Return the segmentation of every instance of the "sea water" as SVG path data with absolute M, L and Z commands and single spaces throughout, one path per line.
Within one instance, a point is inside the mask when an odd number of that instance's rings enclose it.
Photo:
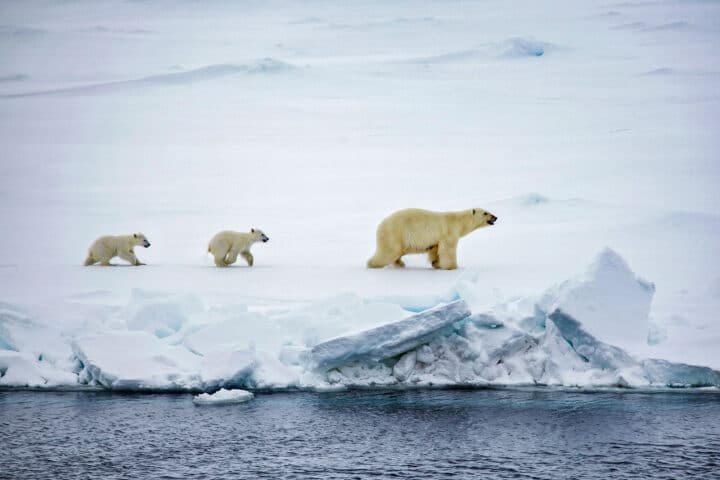
M 720 478 L 720 391 L 648 393 L 629 391 L 600 391 L 590 392 L 544 389 L 489 389 L 477 390 L 355 391 L 327 393 L 259 393 L 254 400 L 243 404 L 220 406 L 195 406 L 190 395 L 168 394 L 124 394 L 101 392 L 50 392 L 0 391 L 0 478 L 34 479 L 47 478 L 168 478 L 550 478 Z

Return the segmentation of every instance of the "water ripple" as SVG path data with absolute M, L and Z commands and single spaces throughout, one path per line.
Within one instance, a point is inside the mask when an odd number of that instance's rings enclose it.
M 714 478 L 720 462 L 720 395 L 599 393 L 591 395 L 556 391 L 443 391 L 312 393 L 259 395 L 251 404 L 205 408 L 193 406 L 190 395 L 127 395 L 98 392 L 0 392 L 0 478 L 163 478 L 298 478 L 376 479 L 419 478 L 530 478 L 538 480 L 572 478 Z

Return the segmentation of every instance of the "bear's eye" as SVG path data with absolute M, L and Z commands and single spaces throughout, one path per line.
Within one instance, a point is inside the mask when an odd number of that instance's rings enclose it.
M 488 212 L 484 212 L 483 215 L 487 216 L 488 214 Z

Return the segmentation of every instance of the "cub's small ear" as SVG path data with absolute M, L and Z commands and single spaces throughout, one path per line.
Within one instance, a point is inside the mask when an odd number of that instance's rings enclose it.
M 136 238 L 137 238 L 137 234 L 133 234 L 133 237 Z
M 476 213 L 476 209 L 472 209 L 472 214 L 475 215 Z
M 255 233 L 255 229 L 253 228 L 251 228 L 251 233 Z

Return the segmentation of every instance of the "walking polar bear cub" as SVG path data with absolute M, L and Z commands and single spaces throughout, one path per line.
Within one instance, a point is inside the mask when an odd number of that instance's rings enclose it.
M 150 247 L 150 243 L 142 233 L 135 233 L 130 235 L 110 236 L 103 236 L 98 238 L 90 247 L 84 265 L 89 266 L 99 262 L 103 266 L 110 266 L 110 260 L 116 256 L 127 261 L 134 266 L 146 265 L 139 261 L 134 252 L 134 246 L 142 246 L 146 248 Z
M 477 208 L 454 212 L 436 212 L 412 208 L 398 211 L 385 218 L 380 224 L 377 230 L 377 243 L 375 255 L 367 261 L 368 268 L 381 268 L 391 264 L 401 267 L 405 266 L 401 257 L 408 254 L 427 253 L 430 262 L 434 268 L 450 270 L 457 268 L 456 250 L 459 239 L 480 228 L 493 225 L 498 218 L 488 211 Z
M 230 231 L 222 231 L 216 234 L 211 240 L 208 247 L 208 252 L 213 255 L 216 266 L 221 267 L 226 267 L 236 262 L 238 255 L 242 256 L 246 261 L 249 266 L 253 266 L 254 258 L 250 252 L 250 248 L 254 243 L 261 242 L 266 243 L 269 239 L 261 230 L 253 228 L 249 233 Z

